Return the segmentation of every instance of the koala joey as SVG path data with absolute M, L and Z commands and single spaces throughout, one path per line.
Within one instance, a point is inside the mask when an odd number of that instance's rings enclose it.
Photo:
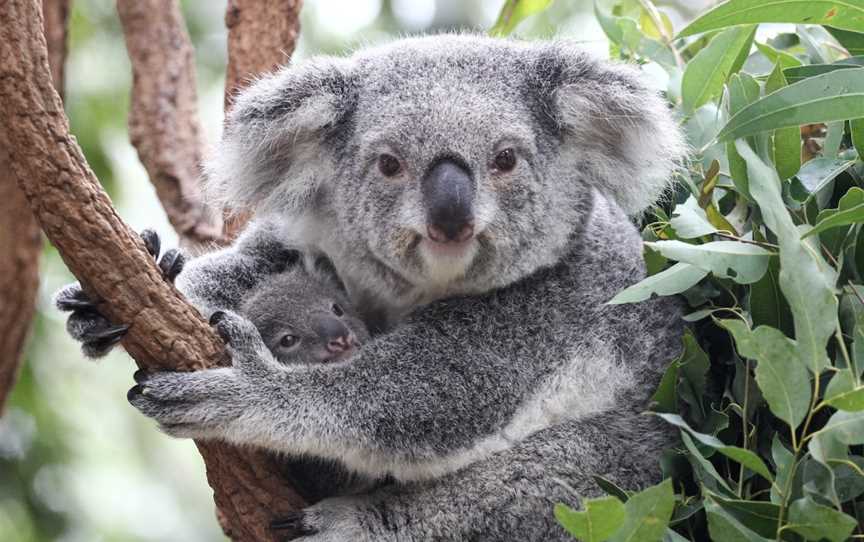
M 139 374 L 129 402 L 171 434 L 261 446 L 284 453 L 339 461 L 354 473 L 395 481 L 355 495 L 324 499 L 279 524 L 313 540 L 567 540 L 552 516 L 553 504 L 599 493 L 590 475 L 604 476 L 629 490 L 658 480 L 657 457 L 672 444 L 672 433 L 642 414 L 668 361 L 678 353 L 683 329 L 677 302 L 664 298 L 624 307 L 605 304 L 616 292 L 645 277 L 640 236 L 630 220 L 661 195 L 684 151 L 681 134 L 663 99 L 645 85 L 636 69 L 594 60 L 566 41 L 528 42 L 459 35 L 402 39 L 341 58 L 322 57 L 282 69 L 255 82 L 237 98 L 219 146 L 205 166 L 209 193 L 230 205 L 255 209 L 257 218 L 234 246 L 191 260 L 177 278 L 177 287 L 208 317 L 230 345 L 234 366 L 191 373 Z M 281 364 L 241 309 L 258 284 L 283 270 L 292 238 L 329 256 L 372 336 L 338 363 Z M 91 350 L 107 349 L 123 331 L 100 316 L 77 289 L 66 290 L 76 335 Z
M 306 265 L 295 265 L 284 272 L 262 281 L 240 306 L 239 313 L 250 320 L 275 358 L 281 363 L 316 363 L 333 362 L 345 359 L 369 337 L 368 330 L 349 301 L 329 261 L 320 256 L 311 267 Z

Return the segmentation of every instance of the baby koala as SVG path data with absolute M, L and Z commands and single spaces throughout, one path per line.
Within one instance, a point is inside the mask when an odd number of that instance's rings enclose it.
M 336 362 L 348 357 L 370 336 L 367 327 L 359 317 L 348 299 L 343 285 L 329 260 L 323 256 L 313 259 L 306 253 L 295 265 L 261 283 L 240 307 L 240 312 L 256 326 L 264 342 L 277 360 L 284 364 L 308 364 Z

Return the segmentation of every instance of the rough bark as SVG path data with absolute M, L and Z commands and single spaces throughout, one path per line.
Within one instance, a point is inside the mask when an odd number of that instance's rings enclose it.
M 27 206 L 26 199 L 10 169 L 8 152 L 9 146 L 5 133 L 0 130 L 0 254 L 4 255 L 0 260 L 0 414 L 15 382 L 31 322 L 35 311 L 35 304 L 39 281 L 38 268 L 39 255 L 41 251 L 41 235 L 38 224 Z M 70 0 L 43 0 L 44 23 L 43 30 L 46 38 L 52 79 L 55 87 L 62 95 L 64 67 L 67 50 L 66 40 Z
M 68 122 L 50 78 L 45 38 L 41 30 L 42 18 L 38 0 L 0 0 L 4 21 L 0 28 L 0 126 L 4 126 L 9 148 L 11 169 L 27 198 L 29 206 L 47 237 L 57 248 L 69 269 L 79 278 L 89 293 L 104 300 L 102 310 L 114 323 L 130 325 L 123 345 L 140 366 L 152 369 L 194 370 L 225 363 L 224 345 L 192 306 L 169 284 L 164 281 L 136 233 L 121 221 L 68 130 Z M 274 465 L 259 452 L 242 451 L 219 442 L 199 443 L 218 506 L 232 537 L 238 540 L 275 540 L 267 527 L 270 519 L 303 504 L 293 490 L 276 482 Z
M 154 186 L 170 222 L 185 244 L 198 245 L 220 240 L 222 231 L 221 218 L 207 209 L 202 200 L 199 180 L 204 144 L 198 113 L 194 53 L 177 0 L 117 0 L 117 8 L 123 29 L 133 74 L 129 121 L 130 138 Z
M 248 84 L 251 79 L 260 74 L 269 72 L 275 68 L 288 62 L 295 48 L 300 29 L 299 16 L 303 0 L 228 0 L 225 21 L 228 32 L 228 62 L 226 73 L 225 105 L 227 110 L 237 92 Z

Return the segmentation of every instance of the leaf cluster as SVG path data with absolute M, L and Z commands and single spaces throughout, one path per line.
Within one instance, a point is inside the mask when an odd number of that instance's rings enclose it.
M 642 226 L 649 277 L 617 294 L 609 303 L 636 303 L 655 296 L 682 295 L 688 301 L 690 326 L 681 356 L 671 361 L 654 396 L 653 413 L 681 430 L 681 446 L 663 454 L 664 483 L 634 494 L 598 480 L 610 496 L 583 500 L 580 511 L 558 504 L 554 516 L 576 538 L 590 542 L 606 540 L 831 541 L 864 538 L 864 390 L 864 118 L 864 1 L 726 0 L 676 32 L 668 17 L 649 0 L 594 0 L 595 16 L 609 39 L 612 57 L 661 68 L 668 80 L 666 94 L 694 151 L 680 175 L 677 191 L 665 206 L 656 208 Z M 796 30 L 757 40 L 759 24 L 794 23 Z

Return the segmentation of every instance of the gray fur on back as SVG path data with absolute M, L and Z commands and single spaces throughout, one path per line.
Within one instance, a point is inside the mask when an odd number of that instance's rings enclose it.
M 339 363 L 294 367 L 277 363 L 252 324 L 233 313 L 219 326 L 231 340 L 234 367 L 186 374 L 162 373 L 150 377 L 132 403 L 174 435 L 258 445 L 290 454 L 335 460 L 370 478 L 393 477 L 394 484 L 367 493 L 325 500 L 306 510 L 297 521 L 310 540 L 528 540 L 567 539 L 552 517 L 552 503 L 576 500 L 561 482 L 585 496 L 598 493 L 589 475 L 598 473 L 632 489 L 658 480 L 657 456 L 672 435 L 642 414 L 667 362 L 679 351 L 682 327 L 677 304 L 666 298 L 623 307 L 605 304 L 615 293 L 644 277 L 641 238 L 629 219 L 661 194 L 684 147 L 663 100 L 645 87 L 634 69 L 594 61 L 566 42 L 524 42 L 447 35 L 403 40 L 341 58 L 320 58 L 262 79 L 238 98 L 221 144 L 207 165 L 210 193 L 235 206 L 254 206 L 261 217 L 233 248 L 193 261 L 178 279 L 178 285 L 203 312 L 238 309 L 257 283 L 278 270 L 286 247 L 298 241 L 330 257 L 353 302 L 377 332 L 353 357 Z M 475 237 L 464 251 L 441 253 L 424 237 L 426 214 L 419 181 L 441 159 L 457 162 L 474 183 Z M 504 173 L 489 166 L 501 148 L 515 149 L 518 165 Z M 375 165 L 381 152 L 399 158 L 399 175 L 386 179 Z

